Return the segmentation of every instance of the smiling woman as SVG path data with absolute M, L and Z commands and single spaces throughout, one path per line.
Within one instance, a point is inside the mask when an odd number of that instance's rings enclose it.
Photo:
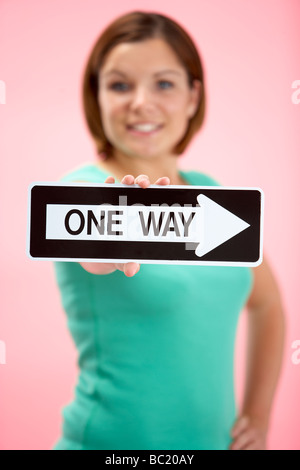
M 266 262 L 253 272 L 249 268 L 181 265 L 140 265 L 134 262 L 122 263 L 108 263 L 103 260 L 98 263 L 78 263 L 59 262 L 55 264 L 57 279 L 72 336 L 78 349 L 80 373 L 74 401 L 64 409 L 63 433 L 55 449 L 228 449 L 264 448 L 271 403 L 279 370 L 282 348 L 282 311 L 277 287 Z M 184 152 L 193 136 L 201 127 L 204 115 L 205 93 L 202 65 L 196 48 L 188 34 L 174 21 L 160 14 L 136 12 L 117 18 L 102 34 L 94 46 L 86 65 L 83 83 L 83 99 L 85 116 L 98 153 L 105 157 L 94 165 L 86 165 L 67 174 L 63 180 L 112 184 L 117 181 L 125 185 L 138 185 L 146 191 L 150 184 L 165 185 L 171 184 L 207 186 L 218 185 L 213 179 L 197 171 L 182 171 L 178 169 L 178 156 Z M 233 377 L 233 359 L 236 328 L 239 314 L 247 302 L 251 313 L 250 365 L 244 405 L 239 414 L 236 410 Z M 220 349 L 215 345 L 221 345 L 222 363 L 220 367 Z
M 102 125 L 101 114 L 101 106 L 99 116 L 98 95 L 102 85 L 100 77 L 107 78 L 103 69 L 108 55 L 112 51 L 114 55 L 110 58 L 116 59 L 118 55 L 115 50 L 117 46 L 121 45 L 119 52 L 127 53 L 134 61 L 134 65 L 144 66 L 148 63 L 151 67 L 154 51 L 149 49 L 151 62 L 147 62 L 147 56 L 143 55 L 143 42 L 156 39 L 153 44 L 159 55 L 157 62 L 158 69 L 152 68 L 154 86 L 164 90 L 173 88 L 173 80 L 182 79 L 189 88 L 197 87 L 198 99 L 197 108 L 189 123 L 184 136 L 177 144 L 175 148 L 175 155 L 183 152 L 194 135 L 200 128 L 204 120 L 205 106 L 205 93 L 203 68 L 199 53 L 190 37 L 184 29 L 172 20 L 158 14 L 135 12 L 119 18 L 106 28 L 95 44 L 90 55 L 86 66 L 83 83 L 83 99 L 84 109 L 88 125 L 96 144 L 97 151 L 100 155 L 103 151 L 106 156 L 110 155 L 113 147 L 108 140 Z M 123 68 L 120 63 L 114 62 L 116 69 L 111 66 L 107 73 L 117 72 L 115 77 L 111 77 L 110 84 L 115 91 L 129 91 L 133 85 L 127 80 L 134 79 L 132 75 L 136 69 L 123 62 Z M 169 71 L 168 63 L 163 60 L 166 55 L 166 48 L 170 53 L 171 66 Z M 135 57 L 129 54 L 133 44 L 141 49 L 135 53 Z M 158 46 L 163 43 L 162 50 Z
M 98 101 L 103 129 L 108 140 L 114 149 L 113 159 L 123 163 L 127 158 L 151 158 L 152 164 L 157 159 L 172 157 L 177 143 L 184 138 L 190 120 L 196 112 L 200 96 L 200 84 L 199 80 L 194 80 L 191 87 L 188 82 L 188 74 L 169 45 L 164 40 L 156 38 L 137 43 L 118 44 L 107 56 L 100 70 Z

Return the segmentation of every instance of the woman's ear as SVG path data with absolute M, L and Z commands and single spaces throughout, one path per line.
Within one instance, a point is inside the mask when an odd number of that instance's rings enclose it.
M 196 112 L 202 96 L 203 90 L 202 84 L 200 80 L 195 79 L 194 78 L 192 87 L 190 91 L 191 92 L 190 97 L 190 103 L 188 109 L 188 115 L 190 119 L 194 116 Z

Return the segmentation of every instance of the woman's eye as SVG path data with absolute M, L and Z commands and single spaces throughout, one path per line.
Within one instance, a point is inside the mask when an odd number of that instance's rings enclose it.
M 115 82 L 110 85 L 109 88 L 115 91 L 127 91 L 129 89 L 129 85 L 123 82 Z
M 160 80 L 158 83 L 159 88 L 162 89 L 169 89 L 173 87 L 173 83 L 169 81 L 165 80 Z

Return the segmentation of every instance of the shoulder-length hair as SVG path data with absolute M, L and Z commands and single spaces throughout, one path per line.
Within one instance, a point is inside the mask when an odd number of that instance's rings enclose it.
M 154 38 L 160 38 L 166 41 L 173 50 L 188 74 L 189 87 L 193 87 L 193 80 L 199 80 L 202 85 L 201 95 L 196 112 L 189 122 L 186 133 L 174 149 L 175 154 L 183 153 L 193 136 L 200 128 L 204 120 L 205 104 L 205 94 L 203 68 L 199 54 L 193 41 L 186 31 L 175 21 L 161 14 L 135 11 L 124 15 L 118 18 L 106 28 L 97 40 L 92 49 L 87 61 L 83 76 L 83 108 L 88 128 L 95 142 L 98 155 L 104 153 L 109 157 L 112 153 L 113 147 L 107 139 L 102 124 L 98 100 L 98 88 L 99 72 L 108 53 L 119 44 L 127 42 L 137 42 Z

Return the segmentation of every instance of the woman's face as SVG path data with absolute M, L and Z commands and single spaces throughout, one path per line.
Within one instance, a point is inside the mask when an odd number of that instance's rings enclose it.
M 200 83 L 195 80 L 194 87 L 190 88 L 186 71 L 169 45 L 163 39 L 150 39 L 142 42 L 132 43 L 123 43 L 113 48 L 108 55 L 99 73 L 99 88 L 98 101 L 100 106 L 103 128 L 108 139 L 114 148 L 114 152 L 131 157 L 147 158 L 162 157 L 173 154 L 173 149 L 186 133 L 188 122 L 196 111 L 200 92 Z

